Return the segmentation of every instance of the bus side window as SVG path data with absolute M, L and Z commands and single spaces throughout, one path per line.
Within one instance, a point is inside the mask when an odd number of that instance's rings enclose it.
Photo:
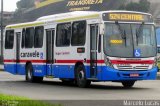
M 22 38 L 21 47 L 24 48 L 25 46 L 25 29 L 23 29 L 22 32 Z
M 57 30 L 56 41 L 56 45 L 57 47 L 61 47 L 65 46 L 65 47 L 70 45 L 71 30 L 71 23 L 63 23 L 65 24 L 61 24 L 57 25 Z
M 72 34 L 71 45 L 74 46 L 83 46 L 85 44 L 86 32 L 86 21 L 76 21 L 78 22 L 74 22 L 72 25 Z
M 43 26 L 39 26 L 35 28 L 35 32 L 34 41 L 34 47 L 37 48 L 41 48 L 43 45 L 43 39 L 44 31 L 44 27 Z
M 33 41 L 34 39 L 34 27 L 30 27 L 32 28 L 26 28 L 25 37 L 25 48 L 32 48 L 34 43 Z
M 5 49 L 13 49 L 14 41 L 14 30 L 8 30 L 6 31 L 5 44 Z

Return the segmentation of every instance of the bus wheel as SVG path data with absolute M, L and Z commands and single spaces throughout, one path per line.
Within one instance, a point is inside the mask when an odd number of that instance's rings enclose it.
M 43 81 L 43 77 L 37 77 L 33 75 L 33 68 L 31 63 L 29 63 L 26 67 L 26 81 L 31 82 L 39 82 Z
M 125 88 L 129 88 L 133 87 L 134 83 L 136 82 L 134 81 L 123 81 L 122 84 Z
M 88 87 L 91 83 L 91 81 L 89 81 L 86 79 L 85 70 L 84 66 L 83 65 L 79 65 L 76 70 L 76 77 L 77 85 L 82 88 Z

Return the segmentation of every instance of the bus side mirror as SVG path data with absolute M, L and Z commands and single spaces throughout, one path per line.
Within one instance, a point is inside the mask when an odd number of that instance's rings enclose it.
M 104 35 L 104 24 L 100 24 L 100 35 Z

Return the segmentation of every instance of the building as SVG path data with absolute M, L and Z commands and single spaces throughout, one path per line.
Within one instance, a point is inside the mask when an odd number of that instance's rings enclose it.
M 3 12 L 3 24 L 4 26 L 3 27 L 4 27 L 9 24 L 8 24 L 11 18 L 13 18 L 14 12 L 7 12 L 7 11 L 5 11 Z M 0 22 L 1 22 L 1 19 L 0 19 Z M 0 14 L 1 14 L 1 13 Z M 0 15 L 1 16 L 1 15 Z M 1 27 L 1 26 L 0 27 Z
M 6 20 L 11 19 L 13 16 L 14 12 L 10 12 L 4 11 L 3 14 L 3 19 Z
M 14 12 L 10 12 L 4 11 L 3 14 L 3 29 L 8 23 L 8 19 L 9 21 L 12 17 L 13 19 L 13 16 Z M 1 55 L 1 30 L 0 31 L 0 57 Z M 0 12 L 0 17 L 1 17 L 1 13 Z M 0 19 L 0 24 L 1 22 L 1 18 Z M 1 25 L 0 28 L 1 29 Z

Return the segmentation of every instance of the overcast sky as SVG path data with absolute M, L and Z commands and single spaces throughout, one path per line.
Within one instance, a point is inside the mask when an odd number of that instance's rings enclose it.
M 17 1 L 21 1 L 19 0 L 3 0 L 4 4 L 4 11 L 15 11 L 16 7 L 17 9 L 16 5 Z M 1 0 L 0 1 L 0 11 L 1 9 Z

